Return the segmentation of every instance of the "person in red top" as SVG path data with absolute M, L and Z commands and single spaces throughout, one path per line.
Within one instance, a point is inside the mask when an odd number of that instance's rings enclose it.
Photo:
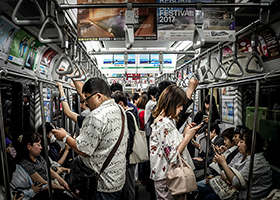
M 144 130 L 145 123 L 144 119 L 145 111 L 145 107 L 148 101 L 148 96 L 145 94 L 144 94 L 140 96 L 141 97 L 137 99 L 136 106 L 138 110 L 140 125 L 140 129 L 143 130 Z

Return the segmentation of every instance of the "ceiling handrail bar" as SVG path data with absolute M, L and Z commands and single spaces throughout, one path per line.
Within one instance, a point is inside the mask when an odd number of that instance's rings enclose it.
M 242 34 L 252 28 L 252 26 L 253 26 L 259 23 L 261 21 L 257 20 L 253 22 L 247 26 L 237 32 L 236 31 L 236 36 L 238 36 Z M 217 49 L 218 48 L 218 44 L 213 46 L 212 47 L 205 51 L 201 53 L 196 57 L 192 59 L 185 63 L 186 64 L 188 64 L 198 57 L 202 57 L 206 54 L 207 54 L 208 51 L 213 51 Z M 173 71 L 175 72 L 181 69 L 181 66 L 176 69 Z M 227 41 L 225 41 L 220 44 L 225 44 L 229 42 Z
M 37 20 L 30 20 L 24 19 L 26 20 L 20 20 L 16 17 L 19 12 L 19 9 L 21 5 L 24 1 L 25 0 L 19 0 L 14 10 L 13 9 L 12 17 L 12 21 L 17 25 L 29 26 L 36 25 L 41 25 L 45 20 L 45 16 L 44 12 L 41 8 L 37 0 L 31 0 L 31 2 L 35 2 L 34 3 L 37 8 L 40 15 L 40 18 Z
M 173 8 L 192 7 L 197 8 L 197 5 L 200 4 L 204 7 L 229 7 L 227 8 L 234 7 L 232 8 L 241 7 L 245 7 L 250 8 L 254 7 L 258 8 L 262 7 L 263 8 L 269 7 L 272 5 L 268 3 L 246 2 L 248 3 L 212 3 L 202 2 L 198 2 L 196 3 L 146 3 L 132 3 L 133 8 L 155 8 L 164 7 Z M 127 8 L 127 4 L 125 3 L 112 3 L 108 4 L 58 4 L 59 10 L 78 9 L 100 8 Z

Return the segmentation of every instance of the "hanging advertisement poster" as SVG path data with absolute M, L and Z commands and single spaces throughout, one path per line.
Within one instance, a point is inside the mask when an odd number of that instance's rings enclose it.
M 44 108 L 45 122 L 50 122 L 51 120 L 51 112 L 50 114 L 51 108 L 50 101 L 44 101 Z
M 46 75 L 50 72 L 49 71 L 51 61 L 56 54 L 52 49 L 48 48 L 44 53 L 41 59 L 39 71 L 41 74 Z
M 158 40 L 163 41 L 175 41 L 192 40 L 194 32 L 195 27 L 194 20 L 195 12 L 195 8 L 188 8 L 187 6 L 183 8 L 172 8 L 162 7 L 158 8 L 157 15 Z M 235 41 L 235 27 L 234 8 L 222 8 L 218 7 L 204 8 L 202 6 L 203 15 L 203 28 L 205 36 L 205 41 Z M 181 0 L 180 3 L 193 3 L 198 2 L 197 0 Z M 157 0 L 158 3 L 171 3 L 171 0 Z M 214 2 L 214 0 L 206 0 L 205 2 Z
M 258 32 L 258 45 L 257 49 L 261 57 L 264 62 L 266 61 L 275 59 L 280 57 L 280 48 L 279 41 L 276 36 L 276 32 L 280 25 L 280 23 L 279 22 L 271 26 L 275 28 L 273 31 L 273 28 L 269 27 L 270 26 L 265 27 L 259 31 Z
M 10 54 L 8 58 L 9 61 L 18 65 L 23 66 L 25 65 L 25 61 L 29 52 L 29 48 L 31 45 L 31 43 L 36 39 L 24 31 L 23 30 L 19 30 L 15 36 L 12 42 L 9 54 Z
M 126 8 L 96 8 L 94 9 L 78 9 L 77 20 L 77 35 L 79 41 L 91 40 L 108 41 L 125 41 L 125 14 Z M 157 40 L 157 21 L 156 17 L 157 9 L 155 8 L 133 8 L 134 14 L 134 40 Z M 96 2 L 89 0 L 77 0 L 77 4 L 95 4 Z M 136 0 L 132 3 L 156 3 L 156 0 Z M 105 2 L 108 4 L 113 3 L 127 3 L 127 0 L 109 0 Z
M 4 17 L 2 16 L 0 16 L 0 59 L 6 61 L 8 57 L 8 55 L 11 45 L 13 39 L 15 35 L 18 30 L 18 28 L 13 25 L 12 24 L 11 22 Z
M 39 41 L 35 40 L 33 41 L 32 41 L 29 47 L 29 49 L 25 64 L 25 66 L 27 69 L 36 70 L 36 65 L 37 61 L 35 61 L 39 58 L 37 57 L 39 51 L 40 53 L 43 48 L 43 46 Z
M 226 99 L 222 99 L 222 122 L 233 124 L 234 123 L 233 119 L 234 121 L 234 109 L 233 104 L 234 106 L 234 100 L 232 99 L 228 99 L 224 98 Z

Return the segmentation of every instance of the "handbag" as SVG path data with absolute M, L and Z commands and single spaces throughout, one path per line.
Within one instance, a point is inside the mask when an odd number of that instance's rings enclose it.
M 222 200 L 237 200 L 239 191 L 238 188 L 230 186 L 226 181 L 224 181 L 220 175 L 219 175 L 209 180 L 209 182 L 210 186 L 219 197 Z M 246 182 L 242 175 L 235 169 L 231 167 L 230 168 L 237 177 L 239 180 L 241 184 L 241 186 L 239 189 L 243 189 L 246 188 Z
M 135 116 L 132 113 L 128 112 L 133 117 L 135 128 L 135 132 L 133 144 L 132 153 L 130 154 L 129 161 L 130 164 L 142 163 L 143 162 L 149 161 L 148 148 L 146 135 L 145 131 L 143 131 L 139 130 L 138 125 L 137 125 Z
M 78 197 L 78 198 L 87 199 L 93 196 L 97 191 L 97 186 L 100 175 L 105 169 L 107 167 L 119 146 L 123 137 L 124 131 L 124 122 L 125 120 L 124 115 L 121 109 L 122 108 L 120 108 L 122 116 L 122 130 L 117 142 L 107 158 L 104 163 L 99 173 L 99 174 L 85 166 L 85 165 L 82 161 L 81 157 L 79 156 L 74 159 L 70 166 L 70 172 L 66 178 L 65 179 L 74 195 Z
M 179 152 L 178 155 L 179 165 L 177 164 L 171 163 L 169 167 L 168 171 L 166 175 L 166 185 L 169 190 L 170 190 L 172 196 L 173 195 L 178 195 L 188 193 L 197 190 L 196 179 L 193 171 L 191 167 L 187 164 L 185 160 L 183 160 Z M 182 165 L 184 164 L 185 166 Z

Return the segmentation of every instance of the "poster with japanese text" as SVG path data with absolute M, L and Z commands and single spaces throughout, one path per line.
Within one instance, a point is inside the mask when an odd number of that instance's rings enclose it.
M 1 16 L 0 17 L 0 59 L 3 60 L 7 60 L 10 49 L 11 44 L 14 37 L 18 30 L 19 29 L 15 26 L 8 20 L 5 17 Z
M 162 7 L 158 8 L 157 15 L 157 20 L 158 40 L 163 41 L 172 41 L 193 40 L 193 36 L 195 28 L 194 20 L 195 14 L 195 8 L 189 8 L 186 4 L 186 7 L 182 8 Z M 203 15 L 203 23 L 202 28 L 204 32 L 206 41 L 235 41 L 235 21 L 234 12 L 233 8 L 224 8 L 216 7 L 206 8 L 202 7 Z M 183 0 L 179 3 L 193 3 L 198 2 L 197 0 Z M 166 0 L 157 0 L 157 3 L 174 3 L 174 1 Z M 215 2 L 212 0 L 205 0 L 202 2 Z
M 111 41 L 125 41 L 125 14 L 126 8 L 96 8 L 94 9 L 78 9 L 77 20 L 77 32 L 78 40 L 83 41 L 88 40 Z M 156 16 L 157 10 L 156 8 L 145 8 L 133 8 L 134 14 L 134 40 L 157 40 L 157 20 Z M 95 1 L 87 0 L 77 0 L 77 4 L 95 4 Z M 134 0 L 133 3 L 156 3 L 156 0 Z M 108 4 L 113 3 L 128 3 L 124 0 L 109 0 L 105 2 Z

